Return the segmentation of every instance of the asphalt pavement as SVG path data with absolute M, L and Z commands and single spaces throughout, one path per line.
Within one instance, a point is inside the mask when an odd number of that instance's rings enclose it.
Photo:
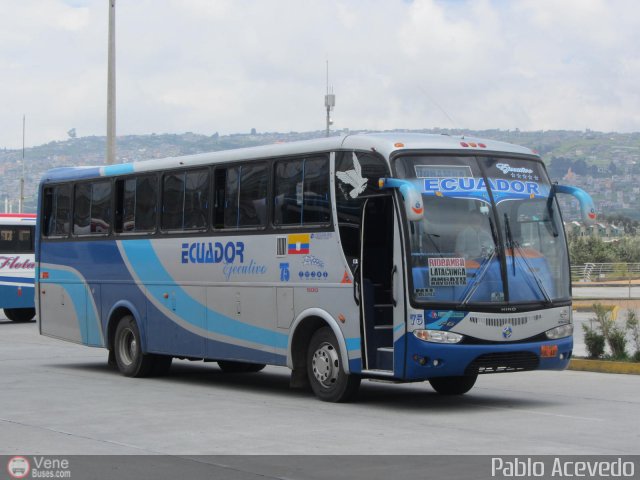
M 18 324 L 0 318 L 0 454 L 115 454 L 218 455 L 231 454 L 336 455 L 431 454 L 531 454 L 640 454 L 640 376 L 569 371 L 482 375 L 473 390 L 463 397 L 438 396 L 427 383 L 397 384 L 363 382 L 358 402 L 348 404 L 321 403 L 311 393 L 289 389 L 289 370 L 270 366 L 262 372 L 251 374 L 224 374 L 212 363 L 176 361 L 168 377 L 148 379 L 128 379 L 106 365 L 106 351 L 38 336 L 36 323 Z

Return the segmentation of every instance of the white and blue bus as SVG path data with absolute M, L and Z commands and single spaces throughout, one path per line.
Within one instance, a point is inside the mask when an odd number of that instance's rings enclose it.
M 34 295 L 34 278 L 35 266 L 34 251 L 36 214 L 6 213 L 0 215 L 0 308 L 2 308 L 7 319 L 17 322 L 32 320 L 35 316 Z
M 567 192 L 579 200 L 585 220 L 595 219 L 592 201 L 583 190 L 551 184 L 541 158 L 529 149 L 499 142 L 441 135 L 393 134 L 354 135 L 110 166 L 50 170 L 41 181 L 37 249 L 39 326 L 41 334 L 109 350 L 109 360 L 125 375 L 134 377 L 163 374 L 175 358 L 216 361 L 225 372 L 257 372 L 267 364 L 290 367 L 292 387 L 310 386 L 322 401 L 347 401 L 357 390 L 362 378 L 403 382 L 427 380 L 442 394 L 463 394 L 473 386 L 479 373 L 566 369 L 573 349 L 570 273 L 566 240 L 556 195 Z

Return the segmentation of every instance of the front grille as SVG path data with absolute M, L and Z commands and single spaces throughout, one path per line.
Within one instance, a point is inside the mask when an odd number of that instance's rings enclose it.
M 533 321 L 538 321 L 542 319 L 542 314 L 534 314 L 532 315 L 525 315 L 506 317 L 486 317 L 470 316 L 469 321 L 474 324 L 490 327 L 503 327 L 507 325 L 516 326 L 520 326 L 528 324 L 530 320 Z
M 531 352 L 522 351 L 520 352 L 510 352 L 490 353 L 481 355 L 474 360 L 465 370 L 465 375 L 485 374 L 533 370 L 537 369 L 539 364 L 539 356 Z

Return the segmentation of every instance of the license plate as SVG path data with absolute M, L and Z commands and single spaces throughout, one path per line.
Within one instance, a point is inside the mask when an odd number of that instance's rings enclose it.
M 544 358 L 553 358 L 557 356 L 558 352 L 558 346 L 556 345 L 542 345 L 541 348 L 541 357 Z

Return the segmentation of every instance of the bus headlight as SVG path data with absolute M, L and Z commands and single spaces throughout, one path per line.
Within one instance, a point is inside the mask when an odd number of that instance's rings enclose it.
M 554 328 L 549 330 L 545 332 L 548 339 L 558 339 L 571 336 L 574 329 L 572 324 L 566 324 Z
M 441 343 L 452 344 L 459 343 L 463 339 L 462 335 L 455 333 L 446 331 L 434 330 L 428 330 L 420 329 L 418 330 L 414 330 L 413 333 L 417 338 L 424 341 L 436 343 Z

